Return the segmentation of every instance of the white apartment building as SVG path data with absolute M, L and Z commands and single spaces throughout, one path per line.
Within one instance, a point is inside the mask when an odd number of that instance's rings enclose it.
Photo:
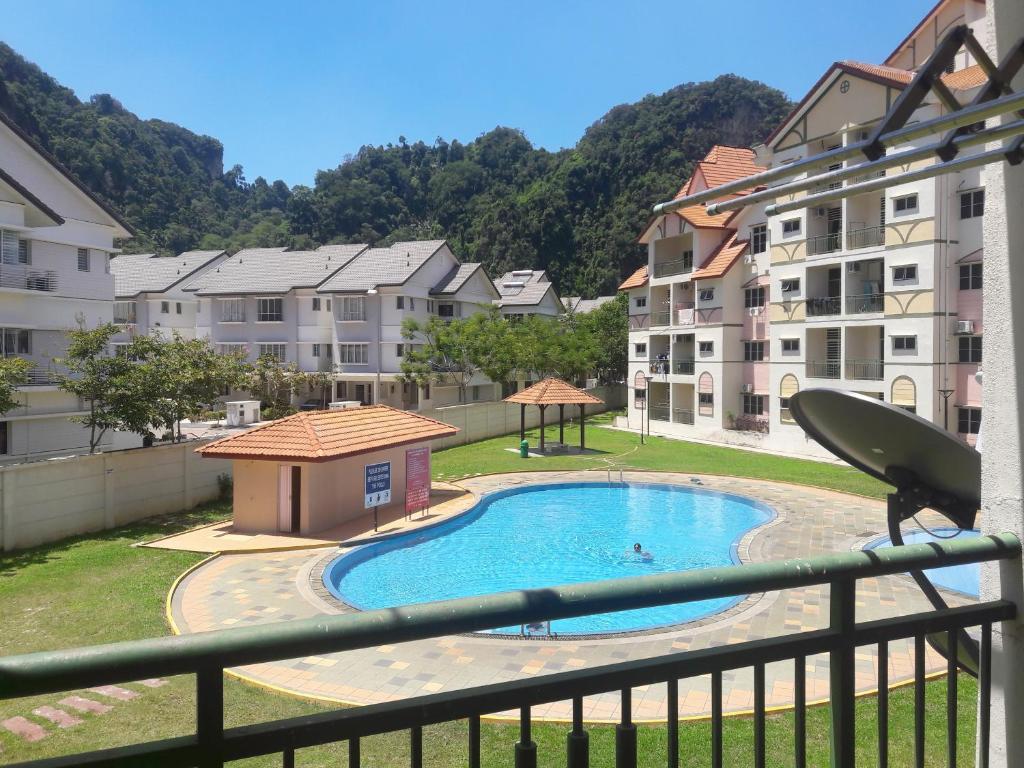
M 765 216 L 764 203 L 711 217 L 698 205 L 655 218 L 640 239 L 648 245 L 648 264 L 620 286 L 630 294 L 630 385 L 637 388 L 628 416 L 635 427 L 646 418 L 652 431 L 817 455 L 825 454 L 791 419 L 787 406 L 792 394 L 806 387 L 830 387 L 859 392 L 908 408 L 972 441 L 981 421 L 980 387 L 974 378 L 981 362 L 981 219 L 984 209 L 984 171 L 973 170 Z M 747 169 L 728 163 L 721 147 L 713 149 L 680 192 L 680 196 L 750 175 L 760 167 L 772 167 L 864 139 L 906 85 L 947 28 L 963 22 L 975 27 L 984 15 L 984 4 L 975 0 L 945 0 L 939 3 L 881 66 L 843 60 L 832 65 L 756 153 L 746 153 Z M 962 104 L 971 100 L 986 78 L 963 50 L 943 82 Z M 931 97 L 911 120 L 923 120 L 941 114 L 941 105 Z M 806 193 L 774 201 L 788 204 L 800 200 Z M 678 271 L 693 270 L 690 281 Z M 984 42 L 984 29 L 974 29 Z
M 115 345 L 127 343 L 133 335 L 161 334 L 168 339 L 175 333 L 184 338 L 195 338 L 198 301 L 194 293 L 184 290 L 189 282 L 228 259 L 224 250 L 190 251 L 174 257 L 160 257 L 153 254 L 120 255 L 110 261 L 115 283 L 113 318 L 124 330 L 112 340 Z
M 19 356 L 34 362 L 29 385 L 20 389 L 20 406 L 0 416 L 0 463 L 88 449 L 88 432 L 69 418 L 84 411 L 78 399 L 59 390 L 51 377 L 56 368 L 54 361 L 66 352 L 65 330 L 82 324 L 92 327 L 112 320 L 114 281 L 108 266 L 115 240 L 132 237 L 132 230 L 119 215 L 92 194 L 43 149 L 0 112 L 0 350 L 4 356 Z M 109 434 L 105 444 L 110 445 L 115 437 Z
M 553 284 L 544 270 L 515 270 L 505 274 L 495 282 L 495 287 L 501 297 L 496 302 L 502 315 L 514 321 L 533 314 L 549 316 L 556 316 L 565 311 Z
M 444 240 L 397 243 L 389 247 L 367 249 L 318 287 L 316 293 L 334 305 L 330 336 L 337 352 L 335 359 L 336 399 L 385 404 L 401 408 L 429 408 L 459 403 L 459 388 L 454 384 L 434 384 L 422 388 L 400 381 L 401 361 L 410 343 L 402 334 L 402 321 L 412 317 L 424 324 L 432 314 L 444 318 L 463 318 L 487 309 L 498 299 L 498 292 L 480 264 L 462 264 Z M 494 400 L 498 393 L 495 384 L 479 373 L 470 382 L 467 394 L 468 401 Z

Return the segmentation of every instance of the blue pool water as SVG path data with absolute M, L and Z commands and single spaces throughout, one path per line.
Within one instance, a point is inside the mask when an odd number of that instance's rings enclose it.
M 924 571 L 933 584 L 977 598 L 980 593 L 980 563 L 969 564 L 929 569 Z M 904 544 L 918 544 L 945 540 L 939 537 L 949 537 L 958 530 L 953 528 L 934 529 L 940 536 L 933 536 L 922 529 L 903 531 Z M 887 537 L 869 544 L 869 549 L 891 545 L 891 540 Z M 980 531 L 966 530 L 959 534 L 960 539 L 974 538 L 980 535 Z
M 512 590 L 541 588 L 580 582 L 728 565 L 737 562 L 735 549 L 745 532 L 770 520 L 775 514 L 767 507 L 753 500 L 703 489 L 651 484 L 601 484 L 589 483 L 534 486 L 489 494 L 469 514 L 430 529 L 363 546 L 338 558 L 324 571 L 324 583 L 335 596 L 354 607 L 365 610 Z M 553 621 L 551 631 L 561 634 L 592 634 L 641 630 L 676 624 L 717 612 L 737 602 L 740 598 L 728 598 Z M 651 554 L 649 560 L 632 552 L 635 541 Z M 499 628 L 495 632 L 519 634 L 519 626 Z

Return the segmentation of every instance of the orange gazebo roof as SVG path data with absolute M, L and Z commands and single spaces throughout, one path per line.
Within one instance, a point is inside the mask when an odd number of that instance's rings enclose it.
M 544 379 L 529 387 L 504 399 L 505 402 L 509 402 L 528 405 L 591 404 L 603 404 L 602 400 L 560 379 L 550 377 Z

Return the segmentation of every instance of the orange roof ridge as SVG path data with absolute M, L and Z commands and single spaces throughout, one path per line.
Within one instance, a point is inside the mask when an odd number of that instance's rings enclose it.
M 504 399 L 504 402 L 508 402 L 529 405 L 602 404 L 604 401 L 560 379 L 552 377 L 548 377 L 531 386 Z
M 702 266 L 691 275 L 693 280 L 718 278 L 726 274 L 742 253 L 748 248 L 749 240 L 737 240 L 737 234 L 734 230 L 731 236 L 722 242 L 712 253 Z
M 645 265 L 640 267 L 636 270 L 619 285 L 618 290 L 627 290 L 641 287 L 647 283 L 648 279 L 648 267 Z

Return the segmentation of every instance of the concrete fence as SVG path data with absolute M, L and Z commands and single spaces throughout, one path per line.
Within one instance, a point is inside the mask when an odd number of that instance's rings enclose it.
M 30 547 L 76 535 L 114 528 L 146 518 L 187 509 L 218 497 L 217 475 L 231 472 L 231 461 L 203 459 L 193 452 L 202 442 L 192 441 L 185 443 L 72 457 L 65 459 L 0 467 L 0 550 L 5 551 Z

